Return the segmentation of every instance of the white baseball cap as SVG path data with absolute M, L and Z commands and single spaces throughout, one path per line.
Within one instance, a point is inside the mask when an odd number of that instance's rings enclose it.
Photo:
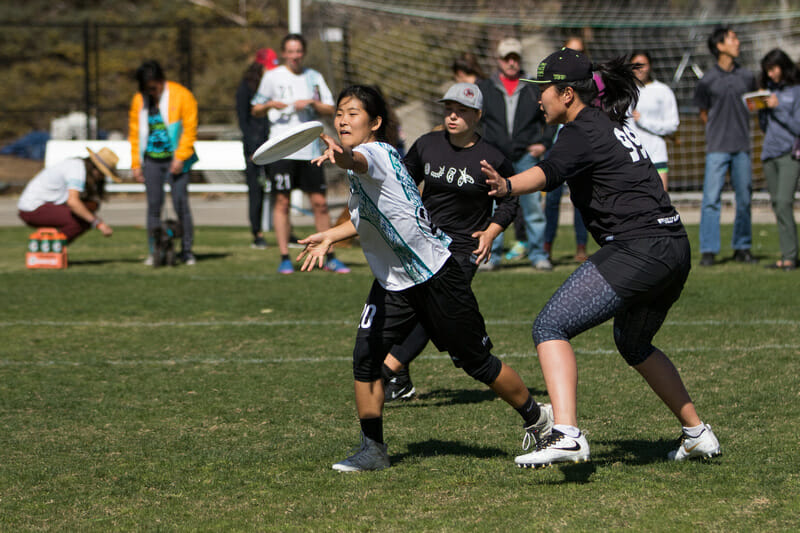
M 478 86 L 472 83 L 456 83 L 449 88 L 443 98 L 438 101 L 441 102 L 454 101 L 467 107 L 478 110 L 482 110 L 483 102 L 483 96 Z
M 499 42 L 497 49 L 497 57 L 502 59 L 506 58 L 509 54 L 515 54 L 519 57 L 522 57 L 522 44 L 518 39 L 514 38 L 506 38 Z

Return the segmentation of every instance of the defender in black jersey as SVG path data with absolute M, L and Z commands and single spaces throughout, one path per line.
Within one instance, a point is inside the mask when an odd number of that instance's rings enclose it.
M 519 205 L 516 197 L 499 198 L 493 213 L 493 200 L 488 194 L 490 188 L 481 169 L 481 161 L 487 161 L 503 176 L 513 176 L 513 166 L 500 150 L 484 140 L 476 131 L 481 115 L 482 95 L 477 85 L 466 83 L 452 85 L 441 100 L 445 104 L 444 129 L 423 135 L 413 145 L 404 159 L 407 170 L 418 185 L 424 183 L 422 200 L 433 224 L 452 238 L 449 249 L 454 259 L 464 271 L 468 280 L 472 280 L 480 262 L 488 261 L 492 241 L 514 220 Z M 383 369 L 386 402 L 410 398 L 416 393 L 407 366 L 423 351 L 430 337 L 419 323 L 405 340 L 391 349 Z
M 717 455 L 721 448 L 710 427 L 701 421 L 678 373 L 668 356 L 650 344 L 672 305 L 679 297 L 690 270 L 690 246 L 679 216 L 665 192 L 657 172 L 636 134 L 625 125 L 625 111 L 637 102 L 638 90 L 631 66 L 624 58 L 593 67 L 583 54 L 566 48 L 547 57 L 539 66 L 536 80 L 525 80 L 542 84 L 540 104 L 549 124 L 565 124 L 547 159 L 530 169 L 511 178 L 501 177 L 488 162 L 481 163 L 494 196 L 518 195 L 540 190 L 552 190 L 568 181 L 572 200 L 601 249 L 577 269 L 560 287 L 538 315 L 533 327 L 533 338 L 554 411 L 555 423 L 551 436 L 540 443 L 533 452 L 515 458 L 519 467 L 538 467 L 556 462 L 589 460 L 589 444 L 577 426 L 576 407 L 577 366 L 570 338 L 613 317 L 615 342 L 623 358 L 639 372 L 684 427 L 679 448 L 670 452 L 668 458 L 676 460 Z M 588 104 L 599 97 L 592 70 L 599 70 L 605 87 L 598 108 Z

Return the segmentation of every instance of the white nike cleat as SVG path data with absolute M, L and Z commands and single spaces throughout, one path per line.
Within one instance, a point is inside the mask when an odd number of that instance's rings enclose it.
M 690 437 L 683 432 L 678 442 L 679 446 L 676 450 L 668 452 L 668 459 L 678 461 L 695 458 L 710 458 L 721 454 L 720 444 L 712 430 L 710 425 L 704 423 L 704 428 L 698 437 Z
M 538 403 L 540 410 L 540 416 L 536 423 L 524 428 L 526 432 L 523 441 L 522 448 L 526 451 L 533 445 L 535 446 L 550 434 L 552 430 L 554 421 L 553 409 L 551 404 L 546 404 Z
M 381 470 L 390 466 L 389 457 L 387 451 L 387 445 L 378 442 L 367 437 L 362 432 L 362 439 L 360 448 L 356 453 L 332 466 L 333 469 L 340 472 L 353 472 L 373 470 Z
M 583 432 L 576 438 L 572 438 L 554 428 L 551 433 L 536 445 L 536 449 L 532 452 L 515 458 L 516 465 L 521 468 L 538 468 L 561 462 L 576 463 L 588 461 L 590 457 L 590 451 L 588 443 Z

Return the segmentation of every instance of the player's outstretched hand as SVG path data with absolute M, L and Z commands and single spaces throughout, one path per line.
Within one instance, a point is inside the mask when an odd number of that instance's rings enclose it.
M 298 262 L 305 257 L 300 269 L 302 271 L 312 271 L 316 263 L 317 268 L 322 268 L 325 260 L 326 254 L 332 244 L 332 242 L 324 232 L 318 232 L 298 241 L 299 244 L 304 244 L 305 248 L 300 252 L 296 259 Z
M 311 163 L 320 166 L 327 161 L 336 164 L 336 159 L 335 157 L 336 153 L 343 154 L 343 148 L 329 135 L 321 133 L 319 138 L 326 144 L 326 148 L 322 156 L 319 157 L 312 160 Z
M 499 173 L 485 160 L 481 160 L 480 164 L 482 171 L 486 177 L 486 182 L 490 187 L 489 196 L 503 197 L 509 193 L 508 192 L 505 178 L 499 175 Z

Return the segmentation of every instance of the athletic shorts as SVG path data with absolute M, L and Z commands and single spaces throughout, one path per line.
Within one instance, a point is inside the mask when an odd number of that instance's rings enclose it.
M 691 257 L 690 247 L 687 236 L 661 236 L 637 239 L 613 241 L 602 246 L 600 250 L 589 258 L 616 293 L 627 305 L 648 302 L 656 302 L 658 307 L 668 309 L 679 297 L 689 273 Z
M 357 379 L 366 381 L 380 377 L 380 371 L 385 357 L 393 345 L 400 343 L 406 338 L 417 323 L 421 323 L 439 351 L 448 351 L 456 366 L 462 366 L 463 362 L 480 363 L 490 356 L 492 344 L 486 331 L 484 320 L 479 310 L 477 302 L 464 272 L 452 256 L 441 269 L 429 281 L 401 291 L 387 291 L 378 282 L 374 282 L 361 315 L 354 353 L 354 370 Z M 367 368 L 369 376 L 363 374 Z
M 298 189 L 306 193 L 325 193 L 327 189 L 324 172 L 322 168 L 317 166 L 306 160 L 296 160 L 284 159 L 271 164 L 269 169 L 272 187 L 272 191 L 280 193 L 288 194 L 291 190 Z

